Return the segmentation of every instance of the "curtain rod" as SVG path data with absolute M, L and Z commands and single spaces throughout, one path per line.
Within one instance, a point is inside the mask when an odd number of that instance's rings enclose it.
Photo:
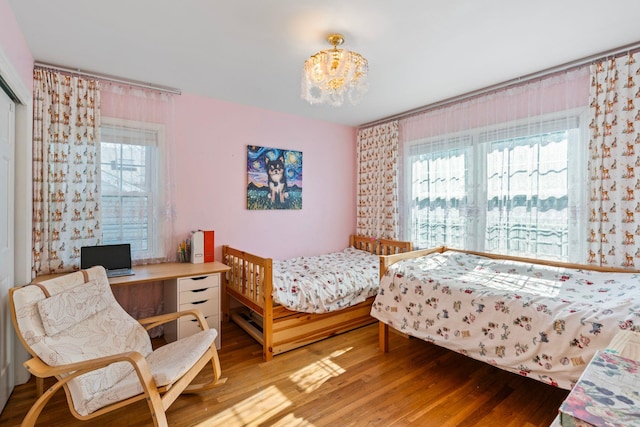
M 99 73 L 84 71 L 80 69 L 73 69 L 56 65 L 39 62 L 35 62 L 34 66 L 36 67 L 49 69 L 57 71 L 65 72 L 70 74 L 83 76 L 112 82 L 127 85 L 164 92 L 181 95 L 181 90 L 174 88 L 164 86 L 156 85 L 149 83 L 126 79 L 109 75 Z
M 548 76 L 555 73 L 571 70 L 594 62 L 612 57 L 617 57 L 631 52 L 640 49 L 640 41 L 607 51 L 602 52 L 557 66 L 522 76 L 500 83 L 439 101 L 420 107 L 360 125 L 357 129 L 362 129 L 391 121 L 410 117 L 424 112 L 433 109 L 445 106 L 459 101 L 486 94 L 521 83 Z

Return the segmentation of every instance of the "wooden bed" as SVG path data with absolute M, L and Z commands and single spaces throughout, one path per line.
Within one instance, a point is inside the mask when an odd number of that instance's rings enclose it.
M 261 257 L 223 245 L 223 262 L 232 268 L 223 278 L 222 306 L 225 320 L 232 320 L 263 345 L 263 359 L 268 362 L 275 355 L 375 322 L 370 313 L 374 296 L 359 304 L 338 311 L 319 314 L 291 311 L 273 301 L 272 259 Z M 406 242 L 351 235 L 349 246 L 378 255 L 389 255 L 410 251 L 412 247 L 411 242 Z
M 571 388 L 594 353 L 605 348 L 617 333 L 624 330 L 640 331 L 640 271 L 634 270 L 558 262 L 439 247 L 380 257 L 380 289 L 372 308 L 372 317 L 379 319 L 380 351 L 388 352 L 390 327 L 404 336 L 413 336 L 491 364 L 506 370 L 566 389 Z

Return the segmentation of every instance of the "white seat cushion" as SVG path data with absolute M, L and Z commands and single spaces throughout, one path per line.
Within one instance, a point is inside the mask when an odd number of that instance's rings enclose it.
M 217 336 L 217 332 L 214 328 L 205 331 L 201 331 L 191 336 L 168 344 L 157 349 L 146 357 L 150 369 L 157 387 L 171 384 L 184 375 L 211 346 Z M 129 374 L 110 387 L 96 392 L 88 399 L 81 402 L 73 402 L 76 409 L 80 414 L 85 415 L 105 406 L 139 394 L 143 391 L 136 373 L 132 370 Z
M 43 362 L 51 366 L 57 366 L 135 350 L 146 357 L 152 352 L 151 342 L 147 331 L 120 306 L 113 296 L 104 267 L 94 267 L 85 271 L 86 275 L 81 272 L 72 273 L 33 285 L 24 286 L 13 293 L 17 325 L 29 347 Z M 47 335 L 41 316 L 50 311 L 56 313 L 56 309 L 47 306 L 42 301 L 62 295 L 61 302 L 77 292 L 82 295 L 87 282 L 94 282 L 97 287 L 102 289 L 102 295 L 108 306 L 95 314 L 86 317 L 87 310 L 82 310 L 82 315 L 76 314 L 80 320 L 76 322 L 63 321 L 59 324 L 52 323 L 54 329 L 64 323 L 64 328 L 53 335 Z M 81 413 L 77 403 L 92 399 L 95 394 L 109 388 L 133 371 L 130 363 L 120 362 L 81 376 L 68 382 L 68 386 L 76 410 Z M 42 314 L 37 304 L 44 304 Z M 57 319 L 64 319 L 63 315 L 56 314 Z
M 31 349 L 42 361 L 53 367 L 132 351 L 138 352 L 146 358 L 155 381 L 159 387 L 173 383 L 188 371 L 213 343 L 217 334 L 216 330 L 207 330 L 167 345 L 153 352 L 148 332 L 120 306 L 113 296 L 104 268 L 94 267 L 83 272 L 73 273 L 42 282 L 38 285 L 29 285 L 18 289 L 13 295 L 17 324 L 20 332 Z M 127 362 L 119 362 L 80 376 L 68 382 L 68 386 L 75 410 L 82 415 L 87 415 L 109 404 L 140 394 L 143 390 L 131 364 Z M 41 316 L 53 315 L 53 319 L 43 320 Z M 90 307 L 89 300 L 95 302 L 95 307 Z

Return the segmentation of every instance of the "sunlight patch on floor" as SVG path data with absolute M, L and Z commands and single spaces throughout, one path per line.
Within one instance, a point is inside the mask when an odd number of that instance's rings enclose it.
M 295 415 L 290 413 L 270 426 L 275 427 L 313 427 L 315 424 L 310 423 L 304 419 L 295 417 Z
M 261 424 L 292 406 L 292 402 L 274 386 L 269 387 L 257 393 L 237 404 L 196 425 L 196 427 L 203 427 L 223 425 L 226 426 L 248 426 Z M 296 425 L 310 425 L 308 424 L 293 424 Z
M 292 382 L 296 383 L 300 391 L 308 393 L 315 391 L 325 382 L 331 378 L 336 377 L 346 372 L 343 368 L 336 364 L 330 359 L 338 357 L 352 349 L 351 347 L 346 349 L 335 351 L 330 355 L 301 369 L 290 376 L 289 378 Z

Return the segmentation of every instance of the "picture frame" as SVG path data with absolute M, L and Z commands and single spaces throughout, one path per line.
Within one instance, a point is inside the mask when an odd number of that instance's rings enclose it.
M 262 210 L 287 209 L 298 210 L 302 209 L 302 152 L 297 150 L 250 145 L 247 148 L 247 210 Z

